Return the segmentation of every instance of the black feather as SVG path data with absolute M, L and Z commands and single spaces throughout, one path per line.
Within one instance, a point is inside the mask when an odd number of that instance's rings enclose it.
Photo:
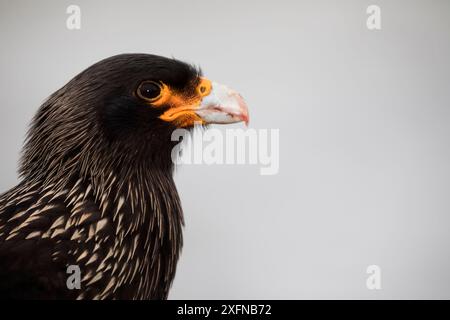
M 63 299 L 166 299 L 173 280 L 182 243 L 182 212 L 179 199 L 172 176 L 173 168 L 171 153 L 174 143 L 170 139 L 174 126 L 157 118 L 165 108 L 149 108 L 134 95 L 136 87 L 144 80 L 162 81 L 179 90 L 191 91 L 201 74 L 198 69 L 177 60 L 142 54 L 125 54 L 105 59 L 85 70 L 56 92 L 42 105 L 32 123 L 24 149 L 21 164 L 21 183 L 0 197 L 0 298 Z M 71 265 L 79 265 L 81 272 L 81 289 L 70 290 L 66 285 L 67 269 Z

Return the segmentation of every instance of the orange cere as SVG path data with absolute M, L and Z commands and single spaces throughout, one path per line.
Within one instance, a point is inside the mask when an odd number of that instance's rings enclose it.
M 211 91 L 212 86 L 211 81 L 205 78 L 200 78 L 200 81 L 195 89 L 195 93 L 190 93 L 176 92 L 172 90 L 167 86 L 163 85 L 160 98 L 152 104 L 155 106 L 169 106 L 169 109 L 160 116 L 160 119 L 166 121 L 171 122 L 180 127 L 184 127 L 192 125 L 197 122 L 200 123 L 205 123 L 194 111 L 199 107 L 203 97 L 208 95 Z

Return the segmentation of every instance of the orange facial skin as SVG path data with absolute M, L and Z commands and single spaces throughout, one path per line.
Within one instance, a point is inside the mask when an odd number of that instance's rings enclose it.
M 201 78 L 193 93 L 177 92 L 166 85 L 162 84 L 161 94 L 151 102 L 154 107 L 169 106 L 169 109 L 164 112 L 159 118 L 164 121 L 170 122 L 179 127 L 186 127 L 194 125 L 194 123 L 199 123 L 203 124 L 205 122 L 194 112 L 199 106 L 203 97 L 207 96 L 211 91 L 212 86 L 211 81 L 205 78 Z

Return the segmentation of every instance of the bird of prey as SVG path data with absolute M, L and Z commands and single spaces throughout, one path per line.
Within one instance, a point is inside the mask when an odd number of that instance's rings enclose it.
M 181 61 L 149 54 L 121 54 L 100 61 L 83 71 L 50 96 L 39 109 L 33 120 L 25 142 L 20 165 L 20 183 L 0 196 L 0 298 L 27 299 L 166 299 L 174 277 L 182 243 L 183 214 L 173 177 L 172 149 L 179 141 L 172 141 L 171 134 L 177 128 L 191 128 L 196 124 L 248 122 L 247 106 L 239 94 L 202 76 L 199 69 Z M 80 279 L 78 287 L 69 287 L 70 267 L 77 271 Z

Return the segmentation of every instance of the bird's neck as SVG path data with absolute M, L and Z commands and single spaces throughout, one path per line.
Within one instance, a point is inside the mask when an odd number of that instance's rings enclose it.
M 166 298 L 176 271 L 176 266 L 182 244 L 182 233 L 183 217 L 179 198 L 171 173 L 153 169 L 146 172 L 140 172 L 132 173 L 125 179 L 116 172 L 109 173 L 101 184 L 96 179 L 88 177 L 79 177 L 66 186 L 66 202 L 70 207 L 71 214 L 75 215 L 78 207 L 86 207 L 93 203 L 98 210 L 98 221 L 107 221 L 105 227 L 99 232 L 95 231 L 95 242 L 100 244 L 107 249 L 105 266 L 99 267 L 102 274 L 102 279 L 115 279 L 107 292 L 112 296 L 99 296 L 93 298 L 118 298 L 161 299 Z M 107 281 L 103 286 L 108 287 L 111 283 Z M 119 278 L 123 283 L 116 282 Z M 67 217 L 71 219 L 76 217 Z
M 176 270 L 176 265 L 182 245 L 182 234 L 183 216 L 180 202 L 173 178 L 171 173 L 154 169 L 132 174 L 127 179 L 119 178 L 112 173 L 102 187 L 97 187 L 96 196 L 102 216 L 108 215 L 112 222 L 112 227 L 114 231 L 114 244 L 115 256 L 120 257 L 123 251 L 128 251 L 126 255 L 128 262 L 121 264 L 129 271 L 115 270 L 111 276 L 119 276 L 119 272 L 126 272 L 136 278 L 129 281 L 139 283 L 143 290 L 139 290 L 140 298 L 166 298 Z

